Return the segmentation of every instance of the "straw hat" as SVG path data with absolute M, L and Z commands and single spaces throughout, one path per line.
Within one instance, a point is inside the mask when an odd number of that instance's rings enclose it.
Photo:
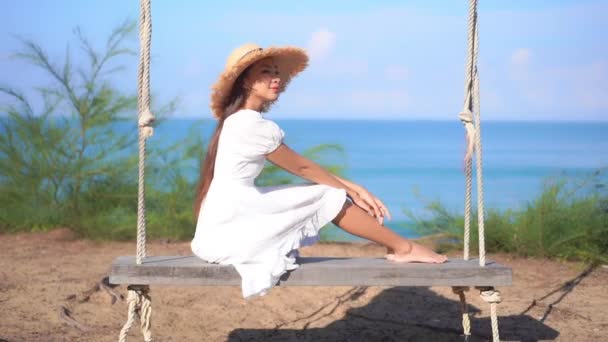
M 247 67 L 260 60 L 268 57 L 272 57 L 278 66 L 281 73 L 281 92 L 284 91 L 291 79 L 300 72 L 305 69 L 308 64 L 308 57 L 305 51 L 300 48 L 288 46 L 284 47 L 269 47 L 264 49 L 257 45 L 252 43 L 248 43 L 236 48 L 229 56 L 225 68 L 212 88 L 210 107 L 215 118 L 219 119 L 228 104 L 227 102 L 234 83 L 238 77 Z

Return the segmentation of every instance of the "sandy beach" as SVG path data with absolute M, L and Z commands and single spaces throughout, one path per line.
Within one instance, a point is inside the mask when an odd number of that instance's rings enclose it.
M 242 299 L 239 287 L 153 287 L 151 291 L 153 304 L 152 329 L 156 341 L 462 341 L 459 303 L 450 288 L 362 287 L 276 287 L 267 296 L 248 301 Z M 108 274 L 111 262 L 117 256 L 135 254 L 134 242 L 104 242 L 76 239 L 69 230 L 60 229 L 45 233 L 27 233 L 0 235 L 1 264 L 0 273 L 0 341 L 115 341 L 126 318 L 127 304 L 119 298 L 112 304 L 112 296 L 97 284 Z M 514 286 L 501 288 L 503 301 L 498 307 L 502 341 L 608 341 L 608 268 L 599 267 L 589 271 L 583 264 L 526 258 L 514 258 L 507 255 L 491 255 L 490 258 L 512 267 L 514 274 Z M 372 244 L 324 244 L 303 248 L 302 255 L 335 256 L 382 256 L 384 249 Z M 477 291 L 471 290 L 468 294 L 473 325 L 473 341 L 486 341 L 490 336 L 489 306 L 480 299 Z M 148 246 L 148 255 L 190 254 L 188 242 L 151 241 Z M 133 327 L 128 341 L 142 341 L 141 332 Z M 112 289 L 121 296 L 126 296 L 126 286 L 117 286 Z

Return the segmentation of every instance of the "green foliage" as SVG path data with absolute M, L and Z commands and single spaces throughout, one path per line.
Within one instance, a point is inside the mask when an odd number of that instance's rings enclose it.
M 37 116 L 27 97 L 16 90 L 2 86 L 0 91 L 14 101 L 2 107 L 0 147 L 0 187 L 2 195 L 0 201 L 2 226 L 3 230 L 26 229 L 30 227 L 45 229 L 60 225 L 76 225 L 89 214 L 82 198 L 91 188 L 97 190 L 109 178 L 120 178 L 128 174 L 137 160 L 129 156 L 116 156 L 117 152 L 124 150 L 136 140 L 129 134 L 114 134 L 112 124 L 127 119 L 122 115 L 135 109 L 136 97 L 119 95 L 107 82 L 107 75 L 121 68 L 106 70 L 111 58 L 134 53 L 121 47 L 124 40 L 134 32 L 135 24 L 124 23 L 111 34 L 106 43 L 106 49 L 101 53 L 96 52 L 78 29 L 76 33 L 81 48 L 89 58 L 89 63 L 85 68 L 73 65 L 68 48 L 63 66 L 54 65 L 42 47 L 31 41 L 22 40 L 23 49 L 14 56 L 43 70 L 50 78 L 52 85 L 36 88 L 43 101 L 43 109 Z
M 137 222 L 138 164 L 136 114 L 137 96 L 120 93 L 110 82 L 110 76 L 124 68 L 115 65 L 115 60 L 135 55 L 134 51 L 125 47 L 127 40 L 134 35 L 135 23 L 125 22 L 111 33 L 102 51 L 95 50 L 79 29 L 75 30 L 77 40 L 88 63 L 85 68 L 74 65 L 68 48 L 62 66 L 54 65 L 42 47 L 31 41 L 22 40 L 23 49 L 14 56 L 47 73 L 52 85 L 36 89 L 43 100 L 43 108 L 37 113 L 24 94 L 7 86 L 0 86 L 0 91 L 11 100 L 0 108 L 0 232 L 43 231 L 59 227 L 69 227 L 81 236 L 90 238 L 122 240 L 135 238 Z M 206 146 L 200 134 L 202 121 L 198 121 L 183 139 L 170 145 L 161 145 L 162 141 L 153 138 L 148 141 L 146 167 L 146 228 L 149 238 L 191 239 L 194 233 L 195 225 L 192 212 L 195 187 L 201 164 L 206 152 Z M 322 161 L 327 156 L 334 158 L 343 150 L 337 145 L 321 145 L 304 152 L 308 157 L 318 160 L 323 166 L 339 173 L 344 167 Z M 258 185 L 290 184 L 296 179 L 270 163 L 258 179 Z M 157 117 L 156 126 L 162 125 L 166 117 L 176 109 L 176 100 L 152 110 Z
M 605 167 L 596 171 L 579 184 L 565 178 L 546 179 L 541 192 L 537 198 L 527 203 L 523 209 L 502 211 L 487 208 L 485 218 L 485 236 L 486 250 L 490 252 L 507 252 L 522 256 L 553 257 L 594 262 L 608 262 L 608 194 L 606 187 Z M 425 206 L 431 217 L 420 218 L 408 210 L 404 210 L 408 217 L 414 221 L 416 230 L 422 234 L 442 234 L 445 238 L 444 248 L 462 248 L 464 216 L 448 212 L 439 201 L 432 201 Z M 478 236 L 477 210 L 473 210 L 471 222 L 471 250 L 476 253 Z
M 135 33 L 136 23 L 125 22 L 111 33 L 102 51 L 96 51 L 78 28 L 75 32 L 80 50 L 86 57 L 86 65 L 78 66 L 73 63 L 69 49 L 66 50 L 65 61 L 59 66 L 55 65 L 41 46 L 31 41 L 21 40 L 23 48 L 14 56 L 40 69 L 49 76 L 51 84 L 36 89 L 43 101 L 43 110 L 37 115 L 31 103 L 21 92 L 4 86 L 0 89 L 12 101 L 2 107 L 0 146 L 0 224 L 3 231 L 27 230 L 32 229 L 44 230 L 60 226 L 68 226 L 82 235 L 95 237 L 102 231 L 111 231 L 112 237 L 133 221 L 133 215 L 124 215 L 136 205 L 137 158 L 134 153 L 137 140 L 136 126 L 129 127 L 128 122 L 134 122 L 137 96 L 120 94 L 110 83 L 109 77 L 124 68 L 112 64 L 116 58 L 136 55 L 133 51 L 124 47 L 125 43 Z M 161 117 L 174 110 L 175 103 L 171 102 L 154 111 Z

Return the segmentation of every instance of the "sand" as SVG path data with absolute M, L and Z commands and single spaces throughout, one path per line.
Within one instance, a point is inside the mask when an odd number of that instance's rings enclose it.
M 156 341 L 462 341 L 459 302 L 450 288 L 364 287 L 276 287 L 267 296 L 248 301 L 242 299 L 239 287 L 152 287 L 153 324 L 152 329 Z M 95 285 L 108 274 L 111 262 L 117 256 L 135 254 L 134 242 L 100 242 L 77 239 L 67 230 L 60 229 L 46 233 L 27 233 L 0 235 L 0 341 L 115 341 L 126 318 L 127 302 L 119 299 L 112 305 L 112 297 L 104 290 L 95 291 Z M 608 341 L 608 268 L 599 267 L 587 273 L 583 264 L 528 258 L 515 258 L 508 255 L 496 254 L 489 257 L 514 269 L 514 286 L 500 288 L 503 301 L 498 307 L 502 340 L 507 341 Z M 383 256 L 384 249 L 375 244 L 319 244 L 302 250 L 302 255 L 335 256 Z M 479 298 L 478 291 L 470 290 L 468 294 L 473 324 L 473 341 L 485 341 L 490 337 L 489 306 Z M 152 241 L 148 246 L 148 255 L 190 254 L 188 242 Z M 130 341 L 143 341 L 136 325 L 130 332 Z M 116 286 L 113 290 L 125 297 L 126 286 Z M 78 323 L 69 324 L 66 313 Z

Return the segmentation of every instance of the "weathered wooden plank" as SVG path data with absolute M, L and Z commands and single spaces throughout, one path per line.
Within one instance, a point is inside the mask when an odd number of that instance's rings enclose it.
M 512 285 L 512 272 L 510 268 L 491 261 L 484 267 L 480 267 L 476 259 L 466 261 L 461 259 L 451 259 L 443 264 L 401 263 L 392 262 L 382 258 L 354 258 L 309 257 L 298 259 L 299 268 L 286 274 L 281 280 L 280 285 L 323 286 L 337 286 L 341 285 L 356 286 L 498 286 Z M 137 265 L 133 256 L 119 257 L 113 262 L 109 281 L 114 284 L 165 285 L 199 285 L 208 286 L 241 285 L 240 276 L 232 266 L 208 263 L 195 256 L 166 256 L 146 257 L 142 265 Z

